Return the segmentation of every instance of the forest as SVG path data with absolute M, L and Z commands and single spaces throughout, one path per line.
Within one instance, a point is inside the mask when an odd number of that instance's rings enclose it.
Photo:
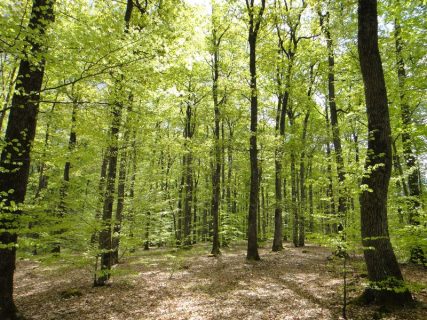
M 423 0 L 1 0 L 0 11 L 0 320 L 37 319 L 291 319 L 427 319 L 427 99 L 427 2 Z

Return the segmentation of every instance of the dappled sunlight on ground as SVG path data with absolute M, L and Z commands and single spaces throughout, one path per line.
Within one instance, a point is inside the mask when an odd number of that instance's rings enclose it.
M 116 273 L 107 287 L 92 288 L 92 271 L 88 269 L 68 269 L 51 267 L 47 268 L 31 261 L 19 261 L 16 276 L 16 302 L 22 313 L 30 319 L 39 320 L 115 319 L 119 320 L 136 319 L 170 320 L 187 319 L 203 319 L 216 320 L 237 319 L 241 320 L 276 319 L 314 319 L 340 319 L 342 304 L 342 279 L 340 258 L 328 259 L 331 255 L 330 250 L 310 245 L 304 248 L 294 248 L 288 244 L 282 252 L 274 253 L 266 249 L 259 250 L 262 260 L 258 262 L 246 262 L 244 246 L 225 250 L 219 258 L 208 257 L 209 247 L 198 247 L 193 250 L 180 251 L 164 249 L 155 249 L 127 258 L 115 269 Z M 348 308 L 349 319 L 371 319 L 378 316 L 378 307 L 362 307 L 351 304 Z M 381 314 L 382 319 L 424 319 L 427 310 L 420 307 L 415 310 L 402 310 L 392 314 Z M 359 274 L 364 270 L 356 270 L 349 266 L 349 297 L 360 295 L 362 278 Z M 424 275 L 423 270 L 414 268 L 405 276 L 415 275 L 414 281 L 420 282 Z M 421 291 L 415 294 L 417 299 L 427 301 L 427 295 Z

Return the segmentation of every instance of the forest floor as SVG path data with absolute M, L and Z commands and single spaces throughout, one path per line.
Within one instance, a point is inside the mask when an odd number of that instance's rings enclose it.
M 176 250 L 163 248 L 140 252 L 134 256 L 125 258 L 117 267 L 109 285 L 104 287 L 92 288 L 92 272 L 87 268 L 73 268 L 56 265 L 47 265 L 27 260 L 19 260 L 15 279 L 15 295 L 18 308 L 29 319 L 39 320 L 70 319 L 112 320 L 143 319 L 163 320 L 194 319 L 222 320 L 231 319 L 287 319 L 341 319 L 343 295 L 342 259 L 332 256 L 328 248 L 311 245 L 299 249 L 287 244 L 282 252 L 274 253 L 267 247 L 260 249 L 261 262 L 246 262 L 245 257 L 246 251 L 243 245 L 224 250 L 219 258 L 209 257 L 209 246 L 197 246 L 190 250 Z M 402 269 L 406 280 L 418 288 L 413 294 L 418 302 L 416 307 L 392 310 L 375 306 L 361 306 L 351 302 L 347 307 L 347 319 L 427 319 L 427 272 L 422 267 L 403 265 Z M 361 256 L 352 256 L 348 262 L 349 301 L 360 294 L 366 279 Z

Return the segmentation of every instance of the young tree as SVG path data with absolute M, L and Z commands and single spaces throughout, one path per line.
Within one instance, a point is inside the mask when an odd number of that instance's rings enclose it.
M 398 304 L 404 304 L 412 301 L 412 297 L 408 289 L 404 287 L 402 275 L 389 238 L 387 215 L 387 195 L 392 166 L 391 131 L 386 89 L 378 44 L 377 1 L 369 0 L 358 0 L 358 49 L 361 69 L 364 83 L 369 135 L 368 148 L 365 166 L 365 173 L 362 180 L 362 192 L 360 196 L 362 241 L 364 248 L 364 254 L 371 286 L 366 290 L 364 295 L 366 299 L 377 303 Z
M 44 56 L 47 51 L 46 38 L 45 34 L 49 25 L 54 19 L 54 0 L 34 0 L 28 27 L 28 34 L 25 40 L 25 46 L 22 59 L 20 63 L 15 90 L 12 100 L 12 105 L 9 115 L 4 147 L 1 154 L 0 165 L 0 277 L 0 319 L 16 319 L 20 318 L 13 300 L 13 278 L 15 267 L 18 217 L 22 212 L 20 207 L 25 199 L 30 167 L 30 151 L 35 135 L 40 97 L 40 92 L 43 80 L 45 66 L 46 62 Z

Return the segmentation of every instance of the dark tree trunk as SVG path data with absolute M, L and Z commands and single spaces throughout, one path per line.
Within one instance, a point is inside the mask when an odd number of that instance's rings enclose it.
M 174 217 L 176 228 L 176 244 L 177 246 L 181 246 L 182 242 L 182 225 L 183 209 L 182 211 L 183 205 L 184 191 L 185 175 L 186 157 L 185 155 L 183 156 L 182 165 L 183 171 L 181 176 L 180 183 L 178 187 L 178 193 L 177 216 L 176 220 L 174 215 Z
M 187 145 L 188 150 L 186 150 L 186 154 L 184 156 L 185 160 L 184 171 L 185 180 L 184 184 L 183 207 L 183 215 L 184 220 L 183 229 L 183 244 L 188 247 L 191 246 L 191 225 L 192 211 L 193 189 L 193 158 L 192 149 L 191 145 Z M 184 137 L 187 141 L 192 139 L 194 132 L 194 127 L 193 112 L 192 108 L 191 101 L 187 101 L 186 115 L 185 122 Z
M 216 256 L 216 255 L 220 254 L 219 227 L 219 205 L 221 197 L 221 188 L 220 184 L 221 170 L 221 157 L 220 134 L 220 104 L 218 96 L 219 65 L 219 48 L 222 37 L 218 37 L 215 23 L 213 22 L 212 40 L 213 48 L 213 76 L 212 93 L 214 105 L 214 162 L 212 180 L 212 206 L 213 228 L 213 237 L 211 254 Z
M 193 234 L 192 243 L 195 244 L 198 242 L 198 232 L 199 228 L 198 219 L 198 186 L 200 175 L 198 171 L 194 184 L 193 204 Z M 200 160 L 199 162 L 199 167 L 200 165 Z
M 299 223 L 298 246 L 305 246 L 305 221 L 306 199 L 307 198 L 306 193 L 305 183 L 306 177 L 306 171 L 305 164 L 306 152 L 307 151 L 303 150 L 300 157 L 300 170 L 299 174 L 300 178 L 300 208 Z M 303 126 L 302 143 L 303 149 L 306 143 L 307 130 L 310 113 L 308 110 L 304 119 Z
M 119 134 L 121 123 L 123 108 L 123 103 L 118 99 L 124 79 L 122 74 L 120 79 L 116 80 L 116 100 L 112 108 L 112 120 L 110 132 L 110 142 L 107 153 L 108 161 L 108 169 L 106 189 L 104 200 L 102 219 L 102 227 L 99 236 L 99 248 L 101 252 L 101 273 L 99 277 L 95 278 L 94 285 L 97 286 L 104 286 L 110 277 L 110 272 L 113 261 L 112 221 L 115 187 L 117 171 L 118 154 Z M 125 25 L 124 32 L 125 34 L 129 32 L 130 23 L 134 4 L 132 0 L 128 0 L 124 18 Z
M 247 7 L 249 18 L 249 34 L 248 39 L 250 50 L 250 60 L 249 64 L 250 70 L 251 111 L 250 132 L 250 165 L 251 169 L 250 188 L 248 223 L 248 236 L 247 259 L 250 260 L 260 260 L 258 252 L 257 217 L 257 213 L 259 198 L 259 183 L 258 160 L 257 137 L 258 113 L 258 100 L 257 83 L 256 60 L 256 44 L 260 25 L 265 6 L 265 0 L 261 0 L 261 6 L 258 12 L 252 0 L 247 2 Z
M 261 186 L 261 200 L 262 218 L 261 230 L 262 232 L 262 239 L 264 242 L 267 238 L 266 237 L 266 232 L 268 216 L 266 208 L 265 199 L 265 190 L 264 186 Z
M 13 278 L 15 267 L 17 235 L 14 230 L 17 226 L 17 218 L 21 214 L 21 210 L 13 208 L 11 204 L 21 205 L 25 199 L 30 167 L 30 151 L 35 135 L 41 88 L 44 74 L 45 62 L 44 55 L 48 49 L 45 43 L 45 34 L 49 24 L 54 20 L 54 0 L 34 0 L 28 27 L 30 34 L 37 35 L 25 38 L 26 51 L 23 58 L 20 62 L 16 85 L 9 114 L 8 123 L 4 139 L 4 147 L 1 153 L 0 164 L 0 201 L 2 205 L 0 225 L 0 319 L 16 319 L 18 315 L 13 299 Z
M 117 169 L 119 132 L 120 128 L 122 112 L 122 104 L 117 103 L 113 106 L 112 115 L 112 122 L 110 134 L 110 145 L 107 152 L 108 162 L 108 170 L 106 188 L 104 199 L 102 219 L 102 225 L 99 237 L 99 248 L 101 252 L 101 275 L 96 279 L 95 284 L 97 286 L 101 286 L 105 285 L 110 276 L 111 267 L 113 263 L 112 258 L 112 217 Z
M 308 171 L 308 175 L 310 179 L 309 186 L 308 194 L 309 210 L 309 230 L 312 234 L 314 231 L 314 214 L 313 195 L 313 182 L 312 165 L 313 167 L 312 160 L 312 155 L 309 159 Z
M 129 127 L 132 108 L 133 97 L 131 95 L 128 102 L 127 113 L 124 129 L 123 141 L 119 167 L 119 173 L 117 191 L 117 203 L 115 216 L 115 220 L 113 232 L 114 235 L 112 239 L 112 264 L 116 264 L 119 263 L 119 254 L 120 237 L 122 225 L 125 196 L 126 175 L 128 166 L 128 154 L 129 152 L 128 147 L 129 147 L 128 143 L 130 131 Z
M 151 212 L 149 211 L 147 211 L 146 216 L 145 226 L 145 230 L 144 239 L 145 237 L 144 246 L 144 251 L 149 250 L 150 246 L 150 228 Z
M 295 166 L 296 164 L 295 155 L 294 151 L 291 151 L 291 165 L 290 163 L 291 169 L 291 204 L 293 219 L 292 240 L 295 247 L 298 247 L 299 241 L 298 233 L 299 229 L 299 217 L 297 203 L 297 183 L 296 175 L 297 175 Z
M 328 204 L 326 206 L 326 213 L 331 217 L 326 220 L 326 233 L 336 232 L 336 228 L 337 229 L 335 220 L 336 218 L 336 212 L 334 195 L 333 188 L 332 170 L 331 157 L 330 136 L 329 131 L 330 133 L 330 127 L 329 114 L 328 107 L 326 107 L 326 123 L 328 135 L 328 139 L 326 145 L 326 152 L 328 164 L 327 167 L 328 180 L 328 184 L 326 194 L 329 200 Z
M 283 179 L 283 200 L 285 213 L 283 218 L 284 222 L 283 237 L 283 241 L 288 241 L 289 237 L 289 207 L 287 203 L 288 195 L 287 185 L 287 181 L 286 177 L 284 178 Z
M 368 149 L 365 165 L 365 169 L 370 171 L 370 175 L 363 175 L 362 185 L 372 189 L 363 191 L 360 196 L 362 243 L 365 248 L 364 254 L 368 272 L 368 278 L 373 285 L 364 292 L 366 298 L 377 303 L 396 304 L 400 305 L 413 301 L 410 292 L 404 287 L 403 278 L 389 238 L 387 215 L 387 195 L 392 166 L 391 130 L 385 82 L 378 45 L 377 1 L 369 0 L 359 0 L 358 13 L 358 47 L 361 69 L 364 83 L 369 132 Z
M 137 170 L 137 160 L 136 135 L 136 131 L 134 128 L 132 131 L 132 143 L 131 147 L 132 151 L 132 164 L 130 180 L 129 193 L 129 200 L 130 206 L 128 214 L 129 226 L 129 236 L 132 240 L 134 236 L 135 214 L 135 185 Z M 166 182 L 165 191 L 167 195 L 169 191 L 168 189 L 168 185 Z M 135 247 L 132 245 L 130 249 L 132 253 L 135 251 Z

